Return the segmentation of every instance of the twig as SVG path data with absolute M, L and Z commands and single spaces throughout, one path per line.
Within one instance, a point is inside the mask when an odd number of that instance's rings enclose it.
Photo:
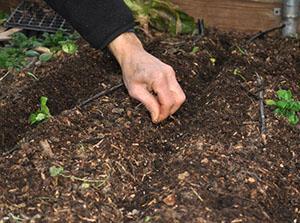
M 260 124 L 260 129 L 261 135 L 265 144 L 266 140 L 266 127 L 264 107 L 264 96 L 263 81 L 262 77 L 256 73 L 257 77 L 257 82 L 259 89 L 262 89 L 258 92 L 259 100 L 259 104 Z
M 6 78 L 6 75 L 7 77 L 10 73 L 10 71 L 7 71 L 5 75 L 4 76 L 0 78 L 0 82 L 1 81 L 5 78 Z
M 194 188 L 191 187 L 192 192 L 195 194 L 198 199 L 202 202 L 205 201 L 203 199 Z
M 103 96 L 113 92 L 114 91 L 124 86 L 124 84 L 122 83 L 120 84 L 119 84 L 115 86 L 114 86 L 111 88 L 103 91 L 91 97 L 84 101 L 79 104 L 79 107 L 83 107 L 95 100 Z
M 282 24 L 282 25 L 275 27 L 269 29 L 262 32 L 259 32 L 257 33 L 248 40 L 248 43 L 250 43 L 259 38 L 267 34 L 277 30 L 281 29 L 285 27 L 285 24 Z

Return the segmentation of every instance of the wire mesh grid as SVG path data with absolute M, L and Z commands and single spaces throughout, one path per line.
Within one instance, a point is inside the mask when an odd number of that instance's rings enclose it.
M 63 30 L 69 32 L 74 31 L 70 24 L 67 23 L 66 20 L 49 8 L 47 7 L 40 6 L 29 1 L 23 0 L 18 6 L 12 13 L 5 24 L 5 27 L 9 28 L 16 27 L 32 30 L 48 32 L 55 32 L 59 30 Z

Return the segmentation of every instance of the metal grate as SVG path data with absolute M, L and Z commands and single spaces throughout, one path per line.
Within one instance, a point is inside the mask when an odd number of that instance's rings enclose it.
M 55 32 L 59 30 L 63 30 L 69 32 L 73 31 L 73 28 L 59 15 L 49 8 L 39 4 L 24 0 L 18 6 L 13 12 L 10 16 L 5 24 L 6 28 L 18 27 L 20 28 L 39 31 L 50 32 Z

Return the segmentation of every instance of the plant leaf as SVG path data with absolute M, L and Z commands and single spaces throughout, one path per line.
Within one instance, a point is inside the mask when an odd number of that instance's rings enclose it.
M 299 121 L 299 118 L 295 112 L 293 115 L 292 113 L 289 117 L 288 115 L 288 120 L 291 125 L 297 125 Z
M 50 60 L 51 60 L 51 59 L 53 55 L 52 53 L 44 53 L 39 56 L 39 60 L 42 62 L 46 62 Z
M 30 57 L 38 57 L 40 55 L 37 51 L 33 50 L 29 50 L 25 52 L 25 56 Z
M 70 54 L 74 54 L 76 53 L 78 48 L 75 42 L 73 41 L 65 41 L 67 42 L 63 42 L 62 45 L 62 50 L 66 53 Z
M 59 167 L 53 166 L 49 168 L 49 172 L 51 177 L 54 177 L 58 176 L 64 172 L 64 168 L 63 167 Z
M 277 103 L 273 100 L 269 99 L 265 101 L 267 105 L 271 106 L 275 106 L 276 104 Z
M 293 96 L 291 91 L 289 90 L 278 90 L 277 92 L 277 96 L 279 99 L 280 100 L 284 100 L 288 101 L 293 99 Z

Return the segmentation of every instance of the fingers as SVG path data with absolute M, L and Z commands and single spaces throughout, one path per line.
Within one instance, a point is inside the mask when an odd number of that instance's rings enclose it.
M 176 79 L 175 73 L 173 69 L 172 68 L 168 66 L 161 80 L 157 84 L 153 86 L 154 90 L 157 94 L 157 98 L 160 105 L 160 109 L 159 122 L 162 121 L 168 117 L 176 112 L 184 102 L 186 99 L 186 97 L 182 89 Z
M 171 115 L 175 113 L 181 106 L 185 101 L 186 100 L 186 96 L 176 79 L 174 74 L 174 76 L 171 77 L 169 81 L 170 89 L 173 94 L 173 95 L 175 102 L 172 107 L 171 110 Z
M 141 86 L 137 86 L 131 89 L 128 89 L 130 96 L 136 99 L 142 103 L 144 104 L 144 105 L 147 109 L 150 112 L 152 121 L 155 123 L 159 122 L 160 108 L 159 102 L 157 101 L 156 97 L 149 92 L 146 88 L 146 87 Z

